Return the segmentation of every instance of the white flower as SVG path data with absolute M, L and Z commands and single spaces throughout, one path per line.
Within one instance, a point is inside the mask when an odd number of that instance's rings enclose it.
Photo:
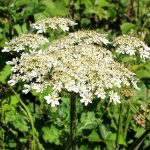
M 22 90 L 22 93 L 27 94 L 31 89 L 30 85 L 26 84 L 23 86 L 27 89 Z
M 111 81 L 111 83 L 115 86 L 119 88 L 121 87 L 121 80 L 118 78 L 112 78 Z
M 69 81 L 65 83 L 65 87 L 68 91 L 72 91 L 76 93 L 80 92 L 79 91 L 79 88 L 75 85 L 75 81 Z
M 54 106 L 59 105 L 59 101 L 57 101 L 61 98 L 59 97 L 58 96 L 56 93 L 52 93 L 51 96 L 49 93 L 47 97 L 46 95 L 44 98 L 48 104 L 51 104 L 51 107 L 56 107 Z
M 2 52 L 9 52 L 9 49 L 6 47 L 5 46 L 2 50 Z
M 14 86 L 17 82 L 14 80 L 12 79 L 8 81 L 8 84 L 10 84 L 10 86 Z
M 14 65 L 13 61 L 7 61 L 6 64 L 9 65 Z
M 86 107 L 88 105 L 88 103 L 92 103 L 92 94 L 91 93 L 87 93 L 87 92 L 79 95 L 82 97 L 80 101 L 80 102 L 85 104 Z
M 30 78 L 31 76 L 32 78 L 37 77 L 37 72 L 33 70 L 29 73 Z
M 42 92 L 44 90 L 40 88 L 42 87 L 38 84 L 32 84 L 32 86 L 31 86 L 33 90 L 34 90 L 38 93 Z
M 59 26 L 64 32 L 69 31 L 69 27 L 65 26 L 67 25 L 60 24 Z
M 137 85 L 137 81 L 133 80 L 131 82 L 133 86 L 136 90 L 140 90 L 140 89 Z
M 115 106 L 117 103 L 122 103 L 120 102 L 120 98 L 117 93 L 118 92 L 115 92 L 111 90 L 109 93 L 110 98 L 110 102 L 114 102 Z
M 97 91 L 96 89 L 95 96 L 96 94 L 98 98 L 105 99 L 106 96 L 105 93 L 104 89 L 98 89 Z
M 126 54 L 128 54 L 132 56 L 133 55 L 135 55 L 136 50 L 128 46 L 124 48 L 126 49 L 125 50 Z
M 140 58 L 144 60 L 150 58 L 150 54 L 149 51 L 147 51 L 141 48 L 140 50 L 139 48 Z

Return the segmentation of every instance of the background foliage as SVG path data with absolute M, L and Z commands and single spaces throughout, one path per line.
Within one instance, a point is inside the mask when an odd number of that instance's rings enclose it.
M 50 16 L 64 16 L 74 19 L 78 24 L 75 28 L 75 30 L 81 29 L 91 29 L 110 34 L 114 36 L 127 33 L 136 36 L 150 45 L 150 0 L 64 0 L 0 0 L 0 49 L 5 46 L 5 42 L 22 33 L 27 33 L 30 29 L 30 24 L 39 19 Z M 57 108 L 52 108 L 43 100 L 43 96 L 32 92 L 26 95 L 21 94 L 21 87 L 11 88 L 7 85 L 7 80 L 11 72 L 10 67 L 4 63 L 5 61 L 10 60 L 12 55 L 0 52 L 0 149 L 18 149 L 25 150 L 33 149 L 33 145 L 38 149 L 44 149 L 48 150 L 59 149 L 69 149 L 70 108 L 70 100 L 69 95 L 64 93 L 62 98 L 64 102 L 60 104 Z M 136 92 L 132 97 L 131 95 L 132 91 L 125 91 L 127 96 L 121 105 L 114 106 L 102 101 L 97 100 L 86 107 L 77 102 L 77 128 L 76 133 L 78 149 L 83 150 L 100 150 L 127 149 L 144 133 L 149 130 L 150 126 L 150 61 L 144 63 L 136 63 L 131 59 L 127 57 L 123 58 L 120 58 L 120 61 L 126 64 L 140 79 L 139 87 L 142 89 Z M 141 150 L 145 150 L 150 148 L 150 136 L 146 136 L 139 148 Z

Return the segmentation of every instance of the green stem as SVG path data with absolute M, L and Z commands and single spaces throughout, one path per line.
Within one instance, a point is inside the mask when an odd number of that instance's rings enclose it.
M 5 137 L 5 132 L 3 128 L 2 130 L 2 149 L 5 150 L 5 145 L 4 141 Z M 1 104 L 1 116 L 0 121 L 3 122 L 4 118 L 4 114 L 3 105 L 3 101 Z
M 73 94 L 72 92 L 71 96 L 70 109 L 70 149 L 72 150 L 76 150 L 76 103 L 77 97 L 74 92 Z
M 121 129 L 122 119 L 121 115 L 122 111 L 122 104 L 120 104 L 119 118 L 118 121 L 118 128 L 116 138 L 116 149 L 118 149 L 119 145 L 119 137 L 121 136 L 119 136 L 121 132 Z
M 139 148 L 146 136 L 150 133 L 150 129 L 146 130 L 133 144 L 128 150 L 138 150 Z
M 16 97 L 19 101 L 21 105 L 22 105 L 26 112 L 29 118 L 31 124 L 32 130 L 33 142 L 32 149 L 35 150 L 36 150 L 35 143 L 36 138 L 35 137 L 35 131 L 34 122 L 31 114 L 29 110 L 24 103 L 19 97 L 12 87 L 10 87 L 10 88 L 15 95 Z
M 129 123 L 131 119 L 130 112 L 131 112 L 130 107 L 130 105 L 128 105 L 127 110 L 127 117 L 124 131 L 124 138 L 125 140 L 127 135 Z

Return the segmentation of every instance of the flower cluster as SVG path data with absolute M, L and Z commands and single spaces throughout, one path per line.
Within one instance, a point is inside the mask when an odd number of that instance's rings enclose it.
M 44 33 L 46 32 L 48 28 L 50 28 L 54 30 L 56 30 L 58 27 L 64 31 L 64 32 L 69 31 L 69 26 L 73 26 L 77 24 L 78 23 L 76 23 L 73 21 L 69 19 L 58 17 L 54 17 L 52 18 L 47 18 L 40 20 L 35 23 L 31 24 L 31 27 L 36 30 L 37 30 L 37 33 Z
M 124 36 L 120 36 L 116 38 L 115 38 L 114 42 L 114 46 L 117 47 L 116 50 L 117 53 L 124 54 L 128 54 L 132 56 L 133 55 L 139 54 L 141 59 L 144 60 L 149 59 L 150 57 L 150 48 L 143 42 L 138 39 L 139 38 L 128 36 L 130 35 L 122 35 Z
M 24 88 L 22 92 L 26 94 L 30 91 L 34 90 L 41 93 L 49 87 L 52 87 L 53 89 L 52 93 L 44 97 L 48 104 L 54 107 L 59 104 L 60 97 L 59 96 L 61 92 L 65 91 L 78 93 L 80 96 L 80 102 L 85 104 L 92 103 L 92 100 L 96 97 L 102 99 L 109 97 L 111 102 L 115 104 L 120 103 L 120 97 L 117 89 L 121 88 L 123 86 L 132 86 L 137 89 L 137 80 L 135 77 L 135 75 L 122 65 L 114 60 L 111 52 L 102 46 L 110 43 L 107 39 L 105 34 L 101 34 L 94 31 L 76 31 L 78 32 L 71 33 L 65 37 L 54 41 L 47 47 L 40 47 L 38 46 L 45 43 L 49 43 L 47 39 L 43 40 L 39 40 L 40 35 L 36 33 L 37 39 L 32 36 L 23 35 L 19 38 L 14 39 L 14 42 L 10 42 L 7 47 L 4 51 L 17 51 L 24 50 L 27 46 L 29 49 L 28 53 L 22 52 L 20 57 L 14 58 L 10 61 L 7 62 L 7 64 L 11 65 L 13 73 L 8 83 L 12 86 L 20 82 L 24 83 Z M 58 25 L 64 31 L 68 30 L 68 25 L 74 25 L 76 24 L 68 19 L 60 18 L 50 18 L 39 21 L 31 26 L 39 31 L 37 33 L 46 32 L 46 28 L 50 28 L 56 29 Z M 39 47 L 39 51 L 35 50 Z M 27 38 L 20 38 L 23 36 Z M 116 44 L 117 46 L 120 44 Z
M 20 81 L 22 81 L 25 83 L 23 93 L 27 93 L 31 90 L 36 90 L 36 92 L 43 92 L 43 90 L 47 87 L 47 83 L 46 81 L 50 72 L 51 72 L 51 68 L 54 67 L 54 63 L 53 57 L 50 56 L 48 52 L 40 50 L 38 51 L 33 50 L 28 53 L 22 53 L 21 57 L 19 58 L 13 58 L 12 61 L 5 62 L 13 67 L 11 69 L 14 74 L 11 76 L 11 80 L 8 81 L 9 84 L 13 86 L 14 85 Z
M 104 45 L 108 45 L 106 44 L 110 43 L 106 37 L 108 35 L 104 34 L 102 34 L 95 32 L 97 31 L 84 30 L 83 31 L 79 31 L 72 33 L 71 33 L 65 37 L 60 39 L 53 42 L 52 43 L 51 45 L 54 47 L 55 46 L 58 48 L 66 48 L 72 46 L 70 45 L 75 45 L 90 44 L 101 44 L 101 46 L 103 42 Z
M 134 74 L 132 73 L 122 65 L 114 61 L 111 52 L 106 49 L 96 45 L 90 44 L 84 44 L 80 45 L 73 45 L 69 47 L 61 49 L 57 49 L 51 46 L 48 50 L 32 51 L 28 53 L 23 53 L 20 58 L 13 59 L 10 63 L 9 61 L 8 64 L 12 65 L 12 70 L 14 73 L 11 77 L 11 81 L 7 81 L 12 85 L 13 85 L 19 81 L 25 82 L 23 93 L 27 93 L 31 90 L 36 90 L 37 92 L 41 92 L 49 86 L 53 86 L 53 93 L 45 97 L 45 98 L 49 104 L 50 102 L 52 107 L 59 104 L 58 101 L 60 99 L 58 96 L 61 91 L 67 91 L 72 92 L 79 93 L 81 99 L 80 101 L 86 105 L 92 102 L 94 96 L 99 97 L 97 98 L 105 99 L 107 95 L 110 96 L 110 102 L 114 102 L 115 104 L 120 103 L 120 98 L 117 92 L 113 91 L 114 87 L 119 88 L 123 85 L 128 86 L 136 84 L 134 79 Z
M 17 52 L 24 51 L 27 47 L 27 49 L 31 49 L 33 50 L 38 48 L 42 45 L 47 44 L 45 43 L 49 43 L 48 39 L 44 37 L 41 35 L 36 34 L 32 34 L 28 33 L 30 34 L 23 34 L 11 40 L 10 42 L 6 43 L 7 45 L 7 47 L 3 47 L 5 48 L 1 51 L 4 52 Z

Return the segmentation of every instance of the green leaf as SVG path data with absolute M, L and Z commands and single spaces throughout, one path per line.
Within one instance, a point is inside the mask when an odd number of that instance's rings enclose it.
M 77 132 L 80 132 L 84 129 L 93 129 L 93 127 L 97 124 L 94 112 L 88 112 L 86 113 L 82 113 L 80 121 L 81 121 L 79 125 L 78 124 Z
M 28 130 L 27 122 L 25 120 L 19 113 L 18 115 L 17 113 L 16 118 L 13 123 L 15 127 L 16 128 L 20 131 L 23 132 L 27 132 Z M 14 115 L 15 117 L 15 114 Z
M 79 149 L 80 150 L 87 150 L 88 148 L 88 146 L 86 145 L 81 145 Z
M 23 33 L 27 33 L 28 31 L 27 27 L 27 23 L 25 23 L 21 26 L 22 32 Z
M 140 89 L 141 90 L 137 90 L 132 98 L 134 100 L 142 100 L 142 104 L 144 99 L 144 101 L 147 101 L 147 89 L 144 83 L 141 82 L 138 86 Z
M 135 135 L 136 138 L 140 137 L 145 131 L 145 129 L 140 127 L 139 128 L 138 126 L 137 131 Z
M 107 137 L 107 141 L 114 141 L 115 143 L 116 139 L 116 133 L 112 133 Z M 122 134 L 120 134 L 119 137 L 119 144 L 126 145 L 125 139 L 124 139 Z
M 144 65 L 144 66 L 138 68 L 135 73 L 136 73 L 136 75 L 140 78 L 150 78 L 150 61 L 149 61 L 145 64 Z
M 49 127 L 43 127 L 42 129 L 43 133 L 43 137 L 45 141 L 46 142 L 53 143 L 57 145 L 61 144 L 60 143 L 59 136 L 60 136 L 60 132 L 59 131 L 55 126 L 51 125 L 50 129 Z
M 16 97 L 17 96 L 14 95 L 10 97 L 10 103 L 11 105 L 15 105 L 20 102 L 19 101 Z M 19 96 L 19 95 L 18 94 L 18 96 Z
M 100 133 L 103 139 L 106 140 L 107 138 L 111 133 L 110 130 L 109 132 L 105 125 L 101 124 L 99 127 Z
M 88 140 L 92 142 L 99 142 L 100 140 L 99 134 L 94 130 L 93 130 L 91 134 L 88 136 Z
M 0 73 L 0 82 L 2 83 L 6 83 L 7 76 L 8 77 L 11 73 L 11 66 L 7 65 L 6 65 Z
M 132 29 L 133 29 L 137 26 L 136 25 L 128 22 L 126 23 L 125 23 L 120 26 L 121 28 L 122 33 L 126 33 Z
M 20 34 L 22 33 L 22 29 L 20 25 L 18 24 L 14 25 L 13 27 L 19 35 Z
M 110 3 L 106 0 L 99 0 L 98 2 L 98 6 L 101 7 L 112 7 L 112 4 Z
M 81 3 L 82 4 L 86 6 L 88 8 L 92 6 L 93 5 L 91 1 L 89 0 L 82 0 Z

